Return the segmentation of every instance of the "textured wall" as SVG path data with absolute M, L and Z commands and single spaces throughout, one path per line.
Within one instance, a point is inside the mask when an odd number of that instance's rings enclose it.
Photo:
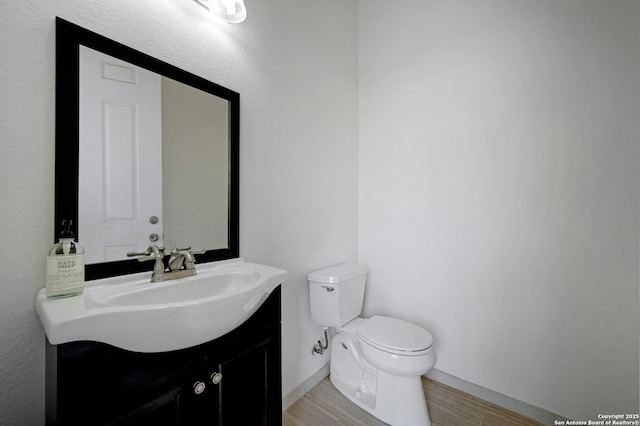
M 436 368 L 465 380 L 559 414 L 580 419 L 597 419 L 597 413 L 638 412 L 638 193 L 640 173 L 640 1 L 537 1 L 517 0 L 395 1 L 371 0 L 360 2 L 360 260 L 372 268 L 365 313 L 384 312 L 415 321 L 434 332 L 439 359 Z
M 44 283 L 44 257 L 53 235 L 54 117 L 54 19 L 56 15 L 235 90 L 241 94 L 241 255 L 251 261 L 270 264 L 290 270 L 290 278 L 283 288 L 284 393 L 288 392 L 320 368 L 325 359 L 311 358 L 310 349 L 321 331 L 309 321 L 306 272 L 332 263 L 357 258 L 357 22 L 355 1 L 304 2 L 289 0 L 247 2 L 249 17 L 245 23 L 236 27 L 205 16 L 202 9 L 190 0 L 89 2 L 76 0 L 46 2 L 29 0 L 22 2 L 5 2 L 0 20 L 0 173 L 0 256 L 3 260 L 0 311 L 0 425 L 35 425 L 44 423 L 44 335 L 33 308 L 34 294 Z

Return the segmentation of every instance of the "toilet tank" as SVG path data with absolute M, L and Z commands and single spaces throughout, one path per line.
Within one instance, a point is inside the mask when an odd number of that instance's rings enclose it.
M 319 325 L 333 327 L 341 326 L 355 318 L 361 313 L 363 302 L 367 269 L 363 264 L 345 263 L 308 274 L 311 315 L 313 322 Z

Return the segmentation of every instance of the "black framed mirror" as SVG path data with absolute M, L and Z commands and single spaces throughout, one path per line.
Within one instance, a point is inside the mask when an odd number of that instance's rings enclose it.
M 126 251 L 144 250 L 150 244 L 164 245 L 168 256 L 169 249 L 189 245 L 194 249 L 205 249 L 205 253 L 196 256 L 198 263 L 239 257 L 239 94 L 222 86 L 57 17 L 56 19 L 55 239 L 60 233 L 63 220 L 72 220 L 74 233 L 81 244 L 91 246 L 95 243 L 99 249 L 87 250 L 85 272 L 88 280 L 152 270 L 153 264 L 126 258 Z M 87 83 L 85 55 L 97 57 L 96 72 L 112 81 L 129 85 L 122 91 L 126 97 L 133 91 L 131 83 L 141 81 L 147 73 L 158 90 L 149 104 L 156 105 L 151 133 L 147 124 L 139 124 L 140 117 L 147 114 L 137 101 L 110 100 L 97 96 L 93 105 L 84 104 L 86 98 L 94 99 L 94 86 Z M 141 148 L 143 138 L 162 144 L 159 148 Z M 112 236 L 135 235 L 136 241 L 111 241 Z M 142 199 L 154 191 L 162 193 L 162 201 Z M 105 238 L 89 236 L 93 231 L 103 225 Z M 144 223 L 147 228 L 127 228 L 127 224 Z M 92 110 L 102 111 L 101 116 L 87 118 Z M 158 212 L 142 211 L 150 205 L 157 205 Z M 149 179 L 146 188 L 141 181 L 149 175 L 160 176 Z M 99 140 L 97 149 L 90 148 L 94 137 Z M 149 163 L 144 170 L 137 163 L 143 160 Z M 116 90 L 105 88 L 109 99 Z M 205 239 L 192 243 L 203 235 Z M 154 101 L 161 99 L 161 107 Z M 98 212 L 88 211 L 89 206 Z

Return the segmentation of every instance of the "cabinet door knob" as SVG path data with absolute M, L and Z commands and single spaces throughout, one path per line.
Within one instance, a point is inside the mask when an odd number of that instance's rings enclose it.
M 196 382 L 195 382 L 193 386 L 195 395 L 196 394 L 200 394 L 204 391 L 206 387 L 205 383 L 198 381 Z
M 222 374 L 220 373 L 214 372 L 211 376 L 211 380 L 213 384 L 217 384 L 216 385 L 220 383 L 222 379 Z

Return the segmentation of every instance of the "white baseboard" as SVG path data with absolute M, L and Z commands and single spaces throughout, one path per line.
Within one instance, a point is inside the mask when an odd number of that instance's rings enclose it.
M 321 381 L 329 375 L 330 371 L 329 361 L 324 366 L 301 384 L 288 393 L 282 400 L 282 409 L 283 411 L 287 409 L 307 392 L 315 386 Z
M 482 387 L 438 370 L 432 369 L 426 376 L 431 379 L 486 401 L 544 424 L 554 424 L 554 420 L 563 420 L 565 418 L 548 411 L 491 390 Z
M 554 420 L 566 420 L 565 418 L 548 411 L 482 387 L 438 370 L 432 369 L 427 375 L 428 378 L 501 407 L 532 419 L 544 424 L 554 424 Z M 288 393 L 282 400 L 282 406 L 283 412 L 326 377 L 330 374 L 329 362 L 319 370 L 301 384 Z

